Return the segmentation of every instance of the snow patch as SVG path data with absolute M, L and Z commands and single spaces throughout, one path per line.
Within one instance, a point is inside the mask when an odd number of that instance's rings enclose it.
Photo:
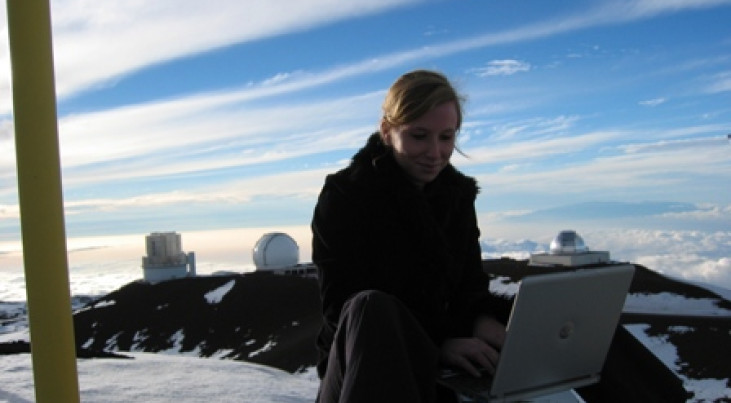
M 275 341 L 271 340 L 259 349 L 251 352 L 250 354 L 249 352 L 248 358 L 252 358 L 262 353 L 269 351 L 278 344 Z
M 690 392 L 694 393 L 694 401 L 712 401 L 716 399 L 720 396 L 731 396 L 731 388 L 728 387 L 729 379 L 704 379 L 700 380 L 690 379 L 680 373 L 681 367 L 681 363 L 675 346 L 669 342 L 667 335 L 649 336 L 646 331 L 651 327 L 646 324 L 628 324 L 623 326 L 636 338 L 652 352 L 661 362 L 675 373 L 683 382 L 684 388 Z M 686 327 L 677 325 L 678 331 L 687 331 Z
M 220 303 L 224 296 L 232 289 L 235 284 L 235 280 L 231 280 L 223 285 L 209 292 L 204 295 L 205 298 L 209 304 L 216 304 Z
M 107 301 L 101 301 L 97 303 L 94 304 L 94 308 L 102 308 L 116 305 L 116 301 L 114 300 L 109 300 Z
M 149 338 L 148 331 L 149 330 L 145 328 L 136 332 L 133 338 L 132 344 L 130 348 L 132 350 L 142 350 L 140 344 L 145 341 Z
M 105 348 L 106 351 L 114 351 L 118 350 L 118 339 L 121 334 L 121 332 L 119 332 L 108 339 Z
M 138 352 L 124 354 L 134 359 L 120 359 L 102 358 L 78 360 L 78 374 L 81 401 L 87 403 L 116 403 L 139 402 L 161 403 L 170 402 L 182 403 L 215 402 L 234 402 L 265 403 L 278 402 L 299 403 L 314 402 L 319 382 L 313 370 L 299 375 L 265 366 L 239 361 L 222 360 Z M 0 371 L 3 381 L 0 387 L 0 401 L 18 403 L 35 401 L 31 358 L 31 354 L 14 354 L 0 357 Z
M 514 281 L 506 276 L 497 276 L 491 280 L 489 286 L 491 292 L 495 294 L 507 296 L 512 296 L 516 294 L 519 287 L 519 283 Z
M 629 294 L 626 299 L 623 311 L 633 313 L 654 313 L 679 315 L 677 314 L 697 315 L 720 316 L 731 316 L 731 310 L 723 309 L 716 305 L 719 300 L 704 298 L 690 298 L 677 294 L 665 292 L 654 294 Z

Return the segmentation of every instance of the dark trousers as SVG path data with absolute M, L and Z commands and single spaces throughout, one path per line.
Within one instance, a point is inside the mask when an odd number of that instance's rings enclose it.
M 444 401 L 441 395 L 452 401 L 456 401 L 454 392 L 437 389 L 436 381 L 439 350 L 408 309 L 397 298 L 379 291 L 370 290 L 358 293 L 348 300 L 342 310 L 338 327 L 329 355 L 327 370 L 321 382 L 317 402 L 322 403 L 354 403 L 365 402 L 370 403 L 407 402 L 411 403 Z

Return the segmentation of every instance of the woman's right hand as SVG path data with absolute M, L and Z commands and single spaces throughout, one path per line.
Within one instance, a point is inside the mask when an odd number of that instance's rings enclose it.
M 462 369 L 476 377 L 480 377 L 482 371 L 486 370 L 489 374 L 494 374 L 500 353 L 493 347 L 479 338 L 475 337 L 467 338 L 451 338 L 444 341 L 440 348 L 440 362 L 445 365 Z

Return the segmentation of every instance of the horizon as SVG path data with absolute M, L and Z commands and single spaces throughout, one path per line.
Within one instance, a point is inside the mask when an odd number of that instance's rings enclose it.
M 130 283 L 143 280 L 142 257 L 146 255 L 145 235 L 127 235 L 123 236 L 94 237 L 69 239 L 68 247 L 70 295 L 76 297 L 99 297 L 117 290 Z M 253 247 L 262 236 L 270 232 L 284 232 L 291 236 L 298 244 L 300 255 L 299 263 L 312 263 L 304 257 L 310 253 L 310 244 L 303 244 L 301 240 L 310 238 L 309 227 L 297 227 L 247 228 L 187 232 L 181 234 L 182 248 L 185 252 L 196 252 L 196 276 L 210 276 L 253 272 L 257 269 L 253 261 Z M 622 254 L 632 254 L 631 250 L 609 251 L 611 261 L 638 263 L 673 280 L 683 281 L 690 285 L 704 288 L 727 300 L 731 298 L 731 284 L 721 281 L 709 282 L 683 270 L 684 261 L 673 264 L 662 260 L 662 256 L 646 256 L 642 258 L 643 262 L 623 258 Z M 502 239 L 481 239 L 482 258 L 486 260 L 505 257 L 520 260 L 527 260 L 532 252 L 545 253 L 549 251 L 550 240 L 544 243 L 524 239 L 517 241 Z M 18 245 L 17 251 L 8 253 L 0 270 L 0 283 L 7 285 L 0 292 L 0 302 L 25 302 L 25 281 L 22 265 L 22 254 Z M 649 253 L 664 246 L 660 243 L 646 244 Z M 599 232 L 591 235 L 607 236 L 610 232 Z M 609 239 L 606 243 L 620 244 Z M 621 231 L 614 236 L 623 236 Z
M 609 250 L 614 258 L 629 260 L 681 279 L 731 287 L 731 193 L 723 190 L 731 181 L 731 40 L 731 0 L 664 2 L 640 0 L 535 4 L 406 0 L 335 3 L 325 1 L 219 2 L 217 7 L 191 1 L 160 1 L 153 4 L 97 3 L 69 0 L 51 2 L 59 127 L 70 273 L 140 260 L 146 234 L 163 230 L 182 233 L 184 249 L 196 252 L 204 267 L 247 267 L 255 240 L 267 230 L 291 230 L 303 253 L 300 260 L 308 261 L 310 217 L 325 176 L 343 167 L 377 127 L 382 99 L 391 82 L 407 70 L 425 68 L 443 71 L 466 97 L 464 123 L 457 142 L 468 157 L 457 155 L 451 160 L 458 169 L 477 179 L 481 188 L 476 204 L 484 252 L 522 257 L 537 245 L 546 245 L 560 230 L 575 229 L 593 250 Z M 15 279 L 22 270 L 6 9 L 0 11 L 0 154 L 0 191 L 0 270 Z

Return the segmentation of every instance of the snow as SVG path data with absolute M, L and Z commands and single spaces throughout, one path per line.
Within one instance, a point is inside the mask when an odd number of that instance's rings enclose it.
M 728 379 L 701 379 L 703 380 L 690 379 L 680 373 L 680 362 L 676 348 L 673 344 L 668 341 L 667 335 L 651 336 L 645 332 L 651 327 L 645 324 L 634 324 L 632 325 L 624 325 L 629 332 L 651 350 L 655 356 L 682 379 L 685 389 L 694 393 L 694 401 L 713 401 L 723 396 L 727 397 L 731 397 L 731 388 L 727 387 Z M 681 326 L 670 328 L 680 333 L 689 330 L 685 327 Z
M 264 352 L 270 351 L 270 350 L 276 346 L 276 342 L 270 340 L 261 348 L 257 350 L 250 353 L 249 352 L 248 358 L 252 358 Z
M 696 316 L 731 316 L 731 310 L 721 308 L 716 305 L 716 300 L 703 298 L 690 298 L 676 294 L 665 292 L 654 294 L 628 294 L 623 311 L 630 313 L 645 313 L 677 315 L 681 314 Z
M 490 282 L 490 291 L 495 294 L 507 296 L 512 296 L 516 294 L 519 288 L 519 284 L 513 281 L 510 277 L 504 276 L 496 276 L 494 280 Z
M 720 308 L 717 304 L 717 300 L 706 298 L 690 298 L 677 294 L 666 292 L 650 294 L 634 293 L 636 294 L 628 294 L 624 305 L 623 312 L 632 313 L 640 313 L 701 316 L 718 316 L 731 317 L 731 310 Z M 493 293 L 501 295 L 511 296 L 515 295 L 519 287 L 519 283 L 513 282 L 508 276 L 497 276 L 490 284 L 490 289 Z
M 231 280 L 223 285 L 205 294 L 205 298 L 209 304 L 216 304 L 220 303 L 223 298 L 233 287 L 235 284 L 235 280 Z
M 146 353 L 125 353 L 130 359 L 98 358 L 77 360 L 80 395 L 81 401 L 87 403 L 142 402 L 153 403 L 157 402 L 196 403 L 204 401 L 266 403 L 278 402 L 287 403 L 314 402 L 319 382 L 313 369 L 301 374 L 291 374 L 274 368 L 238 361 L 211 359 L 174 355 Z M 35 401 L 30 353 L 0 356 L 0 372 L 4 381 L 0 385 L 0 403 L 26 403 Z
M 313 367 L 303 373 L 293 374 L 266 366 L 238 361 L 192 357 L 187 355 L 143 353 L 122 353 L 134 359 L 105 358 L 77 359 L 79 385 L 81 401 L 87 403 L 102 402 L 107 403 L 144 401 L 149 403 L 174 401 L 180 403 L 205 401 L 262 403 L 266 402 L 301 403 L 314 401 L 319 383 Z M 34 401 L 33 377 L 30 354 L 0 355 L 0 371 L 3 375 L 3 381 L 0 385 L 0 403 L 26 403 Z M 665 336 L 648 336 L 645 332 L 650 326 L 642 324 L 624 325 L 634 336 L 651 349 L 662 362 L 678 374 L 679 368 L 677 351 Z M 727 379 L 712 379 L 694 380 L 680 375 L 686 389 L 695 393 L 694 401 L 712 401 L 721 396 L 731 396 L 731 388 L 726 387 Z M 689 330 L 679 325 L 674 331 L 683 332 Z

